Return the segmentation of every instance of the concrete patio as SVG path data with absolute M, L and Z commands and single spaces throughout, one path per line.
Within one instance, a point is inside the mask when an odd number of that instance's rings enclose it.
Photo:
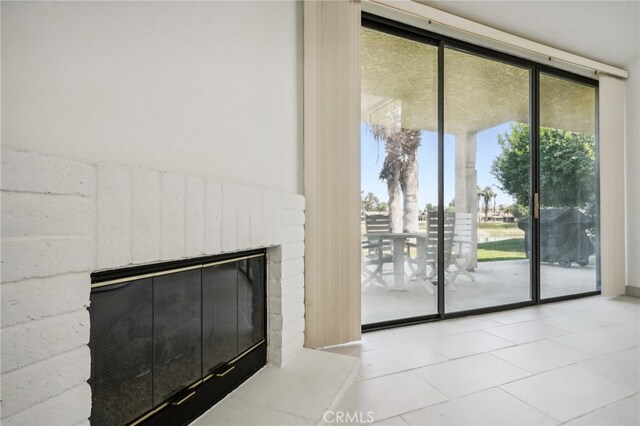
M 459 275 L 452 286 L 446 286 L 445 303 L 447 312 L 454 312 L 526 301 L 530 299 L 530 269 L 528 260 L 510 260 L 508 261 L 480 262 L 472 275 L 476 281 L 471 281 L 467 276 Z M 418 281 L 407 282 L 404 290 L 390 290 L 374 285 L 369 285 L 362 289 L 362 323 L 367 324 L 404 318 L 433 314 L 437 312 L 437 289 L 431 295 L 424 284 Z M 541 266 L 541 289 L 543 299 L 570 294 L 582 293 L 596 290 L 596 266 L 562 268 L 556 264 L 543 264 Z M 393 277 L 390 264 L 384 264 L 383 277 L 390 284 Z

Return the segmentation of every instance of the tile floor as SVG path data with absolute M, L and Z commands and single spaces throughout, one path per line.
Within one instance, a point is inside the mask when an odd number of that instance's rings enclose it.
M 610 298 L 598 296 L 588 298 L 478 316 L 398 328 L 364 334 L 361 342 L 324 349 L 329 351 L 359 358 L 361 362 L 359 375 L 338 404 L 337 409 L 365 419 L 369 411 L 379 425 L 548 425 L 555 424 L 588 425 L 640 425 L 640 299 L 625 297 Z
M 285 425 L 298 426 L 307 425 L 312 426 L 318 424 L 327 410 L 333 409 L 350 384 L 354 381 L 357 372 L 358 360 L 354 358 L 311 349 L 304 349 L 282 369 L 269 365 L 262 369 L 191 424 L 197 426 L 227 425 L 232 426 L 256 426 Z

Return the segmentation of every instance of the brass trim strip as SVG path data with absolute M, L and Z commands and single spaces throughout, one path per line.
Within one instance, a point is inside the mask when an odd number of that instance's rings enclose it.
M 210 379 L 215 375 L 212 374 L 210 374 L 208 375 L 202 379 L 203 384 L 204 383 Z
M 152 273 L 131 276 L 123 278 L 105 281 L 99 283 L 91 284 L 91 289 L 96 288 L 139 280 L 147 278 L 151 278 L 191 270 L 225 264 L 248 259 L 267 256 L 263 253 L 251 255 L 229 259 L 222 261 L 209 263 L 174 269 Z
M 145 415 L 129 425 L 130 426 L 135 426 L 139 424 L 151 416 L 155 414 L 168 406 L 170 404 L 167 402 L 166 402 L 155 409 L 151 411 L 150 411 Z
M 202 384 L 203 382 L 203 380 L 200 380 L 191 385 L 188 389 L 192 389 Z
M 217 262 L 214 262 L 202 265 L 203 268 L 208 267 L 215 266 L 238 261 L 243 260 L 260 257 L 265 257 L 265 254 L 261 253 L 261 254 L 250 255 L 237 258 L 234 258 Z
M 222 373 L 218 373 L 217 372 L 216 377 L 223 377 L 225 376 L 233 370 L 235 369 L 235 366 L 232 366 L 224 372 Z
M 139 280 L 147 278 L 152 278 L 154 275 L 154 273 L 146 274 L 128 277 L 106 281 L 94 284 L 91 284 L 91 288 L 97 288 L 109 285 L 111 285 Z
M 186 267 L 175 269 L 164 271 L 153 273 L 154 277 L 166 275 L 181 272 L 202 268 L 202 265 L 193 265 L 195 266 Z
M 196 395 L 196 391 L 194 391 L 192 392 L 183 398 L 179 401 L 175 402 L 171 402 L 171 405 L 174 406 L 178 406 L 180 405 L 187 400 L 195 395 Z
M 265 340 L 264 339 L 259 342 L 255 344 L 234 358 L 228 363 L 230 364 L 234 364 L 239 360 L 245 356 L 250 352 L 265 342 Z

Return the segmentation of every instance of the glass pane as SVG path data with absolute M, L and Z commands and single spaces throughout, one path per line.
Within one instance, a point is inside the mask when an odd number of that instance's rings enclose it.
M 238 354 L 238 284 L 237 262 L 233 262 L 203 269 L 203 363 L 203 375 L 221 363 L 229 361 Z
M 238 278 L 238 350 L 240 353 L 247 349 L 264 338 L 264 282 L 264 258 L 260 257 L 244 260 L 239 262 Z
M 154 379 L 154 402 L 157 406 L 177 391 L 190 384 L 201 377 L 202 360 L 201 355 L 201 269 L 187 271 L 154 277 L 154 352 L 155 356 Z
M 367 324 L 437 313 L 437 289 L 432 283 L 434 276 L 435 252 L 426 249 L 436 243 L 427 235 L 427 215 L 437 208 L 438 190 L 437 95 L 437 47 L 369 29 L 363 27 L 361 35 L 361 180 L 362 202 L 361 228 L 362 272 L 362 323 Z
M 91 318 L 90 340 L 91 362 L 91 377 L 89 381 L 92 389 L 92 400 L 91 423 L 103 425 L 119 425 L 128 423 L 143 413 L 153 408 L 152 393 L 152 279 L 145 279 L 94 289 L 91 295 L 91 304 L 89 310 Z
M 452 49 L 445 49 L 445 86 L 444 193 L 447 213 L 445 225 L 445 263 L 446 269 L 445 312 L 463 311 L 531 300 L 530 265 L 524 246 L 529 227 L 528 221 L 530 192 L 530 70 Z
M 540 212 L 541 298 L 547 298 L 598 290 L 597 267 L 598 245 L 597 150 L 595 129 L 596 113 L 596 88 L 545 74 L 540 75 L 540 113 L 541 117 L 540 138 Z

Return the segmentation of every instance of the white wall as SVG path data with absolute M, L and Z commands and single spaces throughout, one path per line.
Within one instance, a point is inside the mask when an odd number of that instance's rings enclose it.
M 626 83 L 626 153 L 626 207 L 627 219 L 626 246 L 627 260 L 626 285 L 640 288 L 640 155 L 640 60 L 636 60 L 628 69 L 630 75 Z M 640 296 L 640 291 L 635 292 Z
M 304 336 L 304 199 L 302 193 L 301 73 L 302 67 L 301 6 L 293 2 L 1 2 L 2 92 L 2 424 L 87 424 L 90 411 L 88 324 L 90 272 L 100 269 L 264 246 L 280 246 L 281 266 L 270 268 L 269 293 L 269 361 L 284 364 L 302 347 Z
M 260 186 L 295 193 L 302 193 L 302 150 L 300 118 L 301 8 L 291 1 L 253 2 L 2 2 L 2 145 L 30 149 L 93 161 L 107 161 Z

